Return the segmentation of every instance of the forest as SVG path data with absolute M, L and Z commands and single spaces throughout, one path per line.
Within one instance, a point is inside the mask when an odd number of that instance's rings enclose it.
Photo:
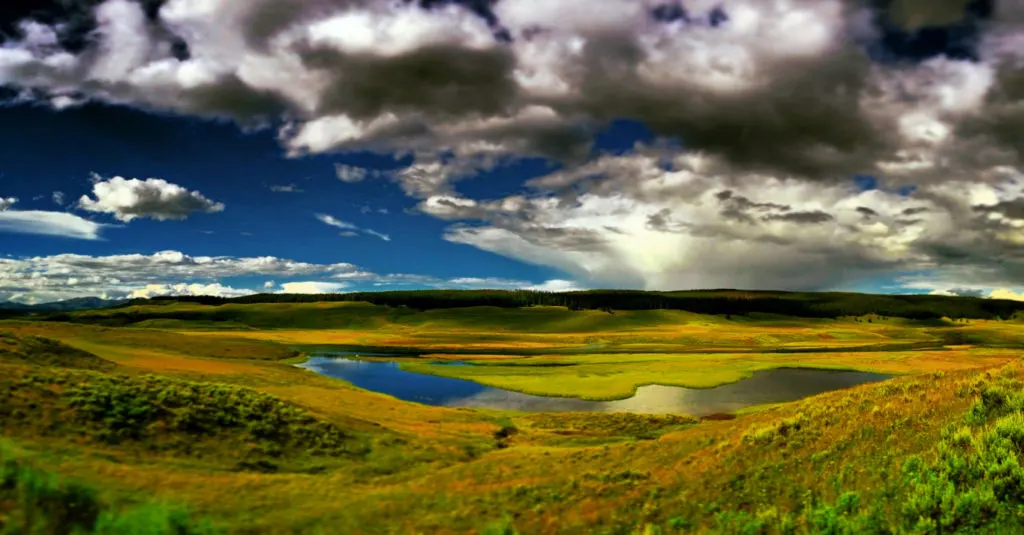
M 1024 309 L 1024 302 L 970 297 L 930 295 L 890 295 L 833 292 L 821 293 L 766 291 L 718 290 L 662 292 L 619 290 L 596 290 L 569 292 L 549 292 L 522 290 L 423 290 L 414 291 L 361 292 L 334 294 L 259 294 L 235 298 L 223 298 L 202 296 L 164 297 L 134 300 L 120 306 L 151 305 L 185 302 L 216 306 L 227 304 L 338 302 L 364 302 L 392 307 L 406 307 L 422 311 L 437 309 L 475 307 L 517 308 L 535 306 L 558 306 L 576 310 L 679 310 L 702 314 L 725 315 L 771 314 L 811 318 L 832 318 L 873 315 L 921 320 L 946 318 L 955 319 L 1010 319 Z M 60 321 L 67 313 L 52 313 L 45 318 Z

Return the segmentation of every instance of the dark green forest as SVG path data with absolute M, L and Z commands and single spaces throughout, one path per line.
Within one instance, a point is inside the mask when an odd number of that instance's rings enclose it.
M 215 306 L 230 304 L 332 302 L 357 301 L 392 307 L 406 307 L 417 310 L 489 306 L 505 308 L 516 308 L 534 306 L 563 306 L 573 310 L 640 310 L 667 309 L 719 315 L 775 314 L 811 318 L 832 318 L 870 315 L 925 320 L 947 317 L 953 319 L 1008 319 L 1024 309 L 1024 302 L 980 298 L 928 295 L 891 295 L 830 292 L 824 293 L 764 291 L 718 290 L 659 292 L 620 290 L 597 290 L 570 292 L 548 292 L 517 290 L 425 290 L 417 291 L 368 292 L 308 295 L 292 294 L 259 294 L 236 298 L 196 297 L 163 297 L 144 300 L 134 300 L 121 306 L 152 305 L 186 302 Z M 46 314 L 48 319 L 59 320 L 70 314 L 65 313 Z

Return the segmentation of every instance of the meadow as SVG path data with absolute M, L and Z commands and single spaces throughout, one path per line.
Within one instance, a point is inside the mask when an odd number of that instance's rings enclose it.
M 1019 349 L 1024 328 L 1014 320 L 913 319 L 878 315 L 830 318 L 801 318 L 763 314 L 705 315 L 676 310 L 569 310 L 563 307 L 411 309 L 355 302 L 317 303 L 164 303 L 76 313 L 60 321 L 12 320 L 0 322 L 0 533 L 120 533 L 143 521 L 155 533 L 928 533 L 1020 531 L 1024 506 L 1024 372 Z M 295 367 L 311 351 L 327 347 L 400 352 L 406 370 L 437 373 L 528 393 L 603 399 L 627 398 L 638 386 L 650 384 L 708 387 L 734 382 L 760 369 L 794 366 L 871 371 L 897 375 L 894 379 L 712 418 L 614 413 L 534 413 L 437 407 L 405 402 Z M 469 360 L 477 366 L 429 366 L 429 361 Z

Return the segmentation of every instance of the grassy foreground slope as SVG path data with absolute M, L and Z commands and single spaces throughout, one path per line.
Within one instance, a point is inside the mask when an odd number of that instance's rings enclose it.
M 252 304 L 207 305 L 176 303 L 81 313 L 90 320 L 67 322 L 0 321 L 0 419 L 0 431 L 17 454 L 17 466 L 45 469 L 93 490 L 102 510 L 127 512 L 165 502 L 189 508 L 188 522 L 232 533 L 888 533 L 1019 532 L 1024 526 L 1017 512 L 1024 506 L 1024 374 L 1015 345 L 1023 329 L 1009 321 L 940 322 L 874 317 L 843 319 L 706 316 L 679 311 L 570 311 L 563 308 L 409 310 L 354 303 Z M 908 376 L 741 414 L 732 419 L 698 421 L 683 415 L 535 414 L 426 407 L 367 392 L 292 366 L 301 345 L 335 344 L 496 353 L 491 381 L 520 374 L 537 386 L 603 390 L 675 372 L 682 378 L 702 370 L 722 381 L 755 365 L 786 363 L 834 364 L 851 362 L 898 368 Z M 0 532 L 22 522 L 27 487 L 0 482 Z M 587 384 L 583 374 L 616 378 L 600 388 Z M 534 366 L 553 359 L 576 366 Z M 764 352 L 796 348 L 813 353 Z M 907 348 L 906 343 L 928 343 L 931 347 Z

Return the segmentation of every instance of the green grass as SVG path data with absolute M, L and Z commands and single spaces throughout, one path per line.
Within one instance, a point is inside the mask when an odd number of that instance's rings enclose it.
M 98 370 L 111 370 L 115 368 L 116 364 L 92 354 L 72 347 L 52 339 L 35 336 L 20 336 L 0 331 L 0 362 L 68 368 L 76 368 Z
M 119 508 L 103 501 L 98 490 L 89 485 L 63 479 L 54 473 L 37 468 L 21 458 L 10 444 L 0 440 L 0 533 L 7 535 L 21 534 L 132 535 L 211 535 L 223 532 L 207 522 L 194 520 L 187 509 L 160 504 L 140 504 Z
M 1024 332 L 1016 323 L 979 321 L 959 326 L 888 319 L 869 322 L 760 317 L 724 319 L 669 311 L 571 312 L 561 309 L 458 309 L 421 312 L 351 303 L 289 305 L 170 305 L 88 313 L 137 326 L 126 328 L 68 323 L 2 322 L 10 350 L 0 358 L 0 432 L 20 449 L 19 472 L 45 467 L 49 475 L 13 477 L 37 482 L 6 485 L 0 495 L 0 532 L 32 532 L 24 526 L 52 522 L 37 532 L 68 533 L 67 503 L 85 503 L 91 512 L 81 524 L 82 533 L 165 533 L 176 521 L 199 534 L 213 525 L 228 533 L 620 534 L 649 533 L 905 533 L 1019 531 L 1020 491 L 1024 486 L 1019 460 L 1024 448 L 1024 374 L 1012 347 Z M 739 412 L 734 419 L 697 420 L 684 415 L 538 414 L 422 406 L 362 390 L 295 367 L 298 342 L 423 349 L 452 348 L 476 353 L 477 367 L 432 367 L 445 373 L 474 374 L 473 380 L 539 392 L 607 397 L 650 383 L 713 386 L 774 366 L 853 368 L 902 375 L 892 380 Z M 974 347 L 894 349 L 893 343 L 928 341 L 970 342 Z M 815 353 L 770 353 L 766 348 L 823 348 Z M 491 359 L 529 350 L 537 354 L 511 360 Z M 429 365 L 426 359 L 405 361 L 410 370 Z M 575 346 L 577 354 L 543 350 Z M 845 346 L 872 346 L 862 351 L 838 351 Z M 191 514 L 162 502 L 186 504 Z

